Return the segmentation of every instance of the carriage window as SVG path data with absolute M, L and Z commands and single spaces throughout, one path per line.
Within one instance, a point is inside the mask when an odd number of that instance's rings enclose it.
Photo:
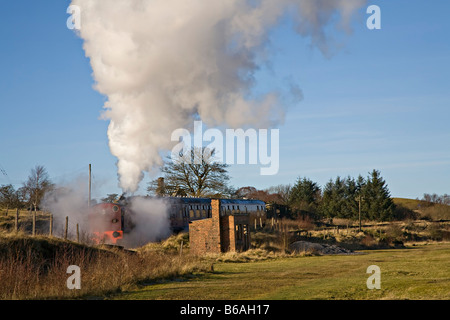
M 192 210 L 189 210 L 189 216 L 190 218 L 194 218 L 194 210 L 190 209 Z

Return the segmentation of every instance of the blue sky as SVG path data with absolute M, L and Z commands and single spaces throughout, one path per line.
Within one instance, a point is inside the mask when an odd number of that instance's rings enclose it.
M 415 198 L 427 193 L 450 194 L 450 80 L 449 2 L 444 0 L 428 1 L 368 1 L 381 7 L 382 30 L 366 29 L 367 14 L 362 9 L 355 18 L 350 35 L 332 33 L 339 46 L 330 46 L 334 54 L 326 58 L 305 39 L 298 37 L 286 22 L 271 33 L 271 46 L 274 50 L 272 64 L 256 73 L 259 90 L 286 86 L 286 79 L 294 80 L 302 90 L 304 98 L 301 102 L 288 106 L 285 122 L 280 125 L 280 170 L 276 176 L 259 176 L 259 167 L 237 165 L 230 167 L 231 183 L 237 187 L 251 185 L 260 188 L 295 182 L 298 177 L 308 177 L 322 186 L 332 177 L 366 175 L 373 169 L 378 169 L 387 182 L 393 196 Z M 68 1 L 55 0 L 37 1 L 2 1 L 0 13 L 0 36 L 2 40 L 0 54 L 0 167 L 7 171 L 7 176 L 0 174 L 0 184 L 13 183 L 17 188 L 26 179 L 31 168 L 38 164 L 44 165 L 55 183 L 67 182 L 87 173 L 89 162 L 93 166 L 95 190 L 94 197 L 101 197 L 109 193 L 119 193 L 115 158 L 110 154 L 106 133 L 108 122 L 99 118 L 106 98 L 93 89 L 92 71 L 82 49 L 82 40 L 66 27 Z M 141 186 L 150 181 L 147 176 Z

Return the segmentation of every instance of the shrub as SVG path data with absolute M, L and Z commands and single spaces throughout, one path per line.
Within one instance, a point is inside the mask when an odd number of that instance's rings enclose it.
M 308 216 L 301 216 L 296 219 L 297 226 L 299 229 L 308 230 L 306 231 L 314 230 L 315 228 L 315 226 L 314 219 Z
M 431 223 L 427 228 L 427 236 L 432 240 L 438 241 L 442 241 L 443 239 L 444 233 L 439 224 L 440 223 Z
M 402 241 L 404 238 L 404 233 L 401 227 L 397 224 L 391 224 L 387 227 L 386 232 L 386 236 L 388 241 L 391 242 L 398 241 Z
M 361 244 L 367 247 L 371 247 L 377 244 L 377 242 L 372 235 L 368 234 L 364 236 L 360 241 Z
M 419 219 L 420 215 L 420 214 L 412 210 L 401 205 L 396 205 L 396 207 L 394 211 L 394 219 L 397 220 L 414 220 Z

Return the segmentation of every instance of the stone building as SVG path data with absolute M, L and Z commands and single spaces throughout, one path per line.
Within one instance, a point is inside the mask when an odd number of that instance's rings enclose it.
M 221 207 L 221 201 L 217 199 L 211 199 L 211 218 L 196 220 L 189 222 L 189 227 L 190 249 L 194 254 L 215 253 L 228 252 L 228 251 L 237 252 L 248 250 L 250 247 L 250 234 L 249 230 L 250 216 L 249 212 L 241 211 L 228 214 L 225 209 Z

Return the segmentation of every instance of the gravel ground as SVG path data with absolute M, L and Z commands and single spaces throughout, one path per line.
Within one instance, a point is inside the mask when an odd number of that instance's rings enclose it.
M 304 252 L 313 253 L 321 255 L 342 255 L 359 254 L 348 249 L 334 245 L 323 244 L 315 243 L 304 241 L 296 241 L 290 245 L 290 249 L 295 252 L 300 253 Z

